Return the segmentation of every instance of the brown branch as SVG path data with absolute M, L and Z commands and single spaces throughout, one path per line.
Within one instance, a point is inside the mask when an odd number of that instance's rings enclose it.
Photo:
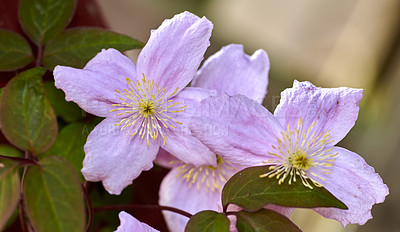
M 88 220 L 86 228 L 86 232 L 89 232 L 91 229 L 94 219 L 94 212 L 90 196 L 87 190 L 85 185 L 83 184 L 81 184 L 81 187 L 84 194 L 85 199 L 87 204 L 88 212 Z M 85 183 L 86 184 L 87 184 L 86 180 Z
M 39 67 L 41 63 L 42 53 L 43 51 L 43 47 L 39 45 L 38 47 L 38 51 L 35 64 L 36 66 L 34 67 Z
M 35 165 L 39 163 L 34 160 L 26 158 L 12 157 L 1 155 L 0 154 L 0 158 L 2 158 L 12 160 L 17 162 L 21 165 Z
M 24 212 L 24 208 L 22 198 L 21 199 L 19 205 L 19 217 L 22 231 L 25 232 L 27 232 L 27 226 L 25 221 Z
M 187 212 L 173 207 L 156 205 L 111 205 L 107 206 L 103 206 L 94 208 L 94 212 L 110 211 L 115 210 L 128 210 L 143 209 L 147 209 L 149 210 L 154 209 L 161 210 L 165 210 L 180 214 L 189 218 L 191 218 L 193 215 Z

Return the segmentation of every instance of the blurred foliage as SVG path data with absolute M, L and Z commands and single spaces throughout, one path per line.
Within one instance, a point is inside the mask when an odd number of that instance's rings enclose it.
M 39 157 L 42 159 L 48 156 L 54 156 L 54 155 L 63 157 L 71 163 L 75 169 L 77 174 L 79 175 L 82 182 L 85 181 L 80 171 L 82 168 L 82 163 L 85 155 L 83 147 L 86 142 L 87 137 L 90 132 L 87 128 L 85 131 L 85 127 L 94 127 L 94 125 L 89 125 L 82 123 L 71 123 L 64 127 L 60 132 L 53 146 L 46 152 Z
M 54 85 L 54 81 L 45 81 L 43 85 L 47 96 L 57 116 L 61 118 L 65 121 L 71 123 L 69 122 L 74 122 L 78 121 L 83 120 L 86 114 L 76 103 L 72 102 L 67 102 L 65 99 L 65 95 L 63 91 L 59 89 L 57 89 Z

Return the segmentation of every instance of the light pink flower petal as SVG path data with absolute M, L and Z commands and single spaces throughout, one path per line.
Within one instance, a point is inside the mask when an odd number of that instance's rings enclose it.
M 113 109 L 112 104 L 120 102 L 119 97 L 115 90 L 122 90 L 127 87 L 126 77 L 134 79 L 136 74 L 135 69 L 135 64 L 119 52 L 113 49 L 108 49 L 99 53 L 88 63 L 84 69 L 78 69 L 62 66 L 56 66 L 53 73 L 55 81 L 55 86 L 65 92 L 67 101 L 75 101 L 81 108 L 90 113 L 102 117 L 106 117 L 111 115 L 109 111 Z
M 178 178 L 177 175 L 181 171 L 174 167 L 163 180 L 160 187 L 159 197 L 159 204 L 161 205 L 174 207 L 185 211 L 194 214 L 203 210 L 211 210 L 218 211 L 222 210 L 220 193 L 217 191 L 209 191 L 208 193 L 202 188 L 198 190 L 194 184 L 190 189 L 189 187 L 189 183 L 180 176 Z M 183 232 L 186 225 L 189 219 L 181 215 L 171 212 L 163 211 L 166 222 L 171 232 Z
M 263 165 L 262 161 L 272 158 L 268 153 L 274 143 L 276 143 L 276 137 L 280 132 L 284 130 L 280 124 L 268 110 L 258 103 L 242 95 L 238 95 L 230 97 L 226 95 L 216 97 L 210 97 L 202 101 L 197 113 L 198 117 L 194 117 L 189 126 L 193 134 L 202 142 L 209 147 L 215 153 L 225 159 L 238 164 L 251 166 L 254 165 Z
M 319 181 L 323 186 L 336 197 L 344 203 L 350 209 L 344 210 L 332 208 L 316 208 L 315 211 L 327 218 L 334 219 L 342 223 L 343 226 L 355 223 L 362 225 L 372 218 L 371 209 L 374 204 L 382 203 L 389 192 L 388 188 L 383 182 L 380 176 L 375 172 L 374 168 L 368 165 L 363 158 L 355 153 L 339 147 L 334 147 L 332 151 L 333 154 L 339 153 L 334 164 L 335 165 L 331 168 L 332 174 L 322 174 L 326 181 Z
M 86 70 L 94 71 L 95 72 L 99 72 L 105 75 L 109 78 L 116 79 L 112 81 L 118 81 L 125 85 L 126 83 L 126 78 L 130 78 L 132 80 L 136 80 L 136 67 L 132 60 L 131 60 L 116 49 L 111 48 L 109 49 L 104 49 L 100 52 L 92 59 L 88 62 L 84 68 Z
M 202 100 L 217 93 L 213 90 L 209 90 L 191 87 L 187 87 L 174 97 L 172 104 L 177 103 L 182 103 L 178 106 L 185 106 L 183 112 L 175 113 L 171 113 L 170 117 L 182 124 L 176 124 L 174 129 L 165 130 L 164 134 L 167 138 L 164 145 L 161 147 L 183 162 L 198 165 L 216 165 L 216 157 L 214 153 L 210 151 L 208 147 L 207 147 L 191 134 L 187 123 L 195 116 L 195 110 Z
M 171 169 L 178 166 L 184 163 L 172 155 L 168 152 L 161 148 L 160 148 L 157 155 L 156 159 L 154 161 L 156 164 L 162 167 L 166 168 Z
M 184 107 L 182 113 L 178 113 L 171 115 L 171 117 L 184 124 L 185 124 L 189 123 L 192 118 L 197 116 L 196 111 L 201 101 L 211 96 L 216 96 L 217 94 L 218 93 L 214 90 L 210 90 L 196 87 L 186 87 L 181 91 L 174 97 L 172 98 L 173 102 L 171 102 L 172 104 L 176 103 L 180 103 L 178 106 Z
M 144 74 L 148 80 L 154 79 L 159 86 L 165 86 L 166 96 L 171 95 L 177 87 L 181 90 L 192 80 L 199 66 L 205 52 L 209 44 L 209 40 L 213 25 L 206 17 L 200 18 L 188 12 L 184 12 L 176 15 L 171 19 L 165 20 L 157 30 L 152 31 L 150 38 L 138 57 L 137 66 L 137 72 L 140 77 Z
M 281 94 L 281 100 L 274 113 L 278 120 L 284 125 L 297 125 L 299 117 L 303 120 L 303 128 L 308 128 L 315 120 L 316 122 L 314 127 L 317 133 L 329 131 L 331 138 L 335 141 L 331 144 L 337 144 L 349 131 L 354 125 L 358 115 L 359 109 L 358 104 L 362 97 L 362 90 L 349 88 L 322 88 L 316 87 L 309 82 L 302 82 L 294 81 L 293 87 L 285 90 Z
M 115 232 L 160 232 L 146 224 L 139 221 L 135 218 L 129 214 L 123 211 L 119 213 L 120 225 Z
M 105 188 L 109 193 L 118 195 L 127 186 L 132 183 L 133 180 L 139 176 L 142 171 L 151 169 L 153 165 L 152 161 L 154 160 L 158 151 L 160 142 L 157 140 L 150 140 L 150 145 L 147 145 L 146 139 L 143 139 L 139 136 L 131 136 L 132 132 L 129 127 L 121 131 L 119 127 L 113 124 L 120 122 L 112 118 L 107 118 L 100 122 L 89 135 L 84 148 L 86 154 L 83 163 L 83 167 L 81 171 L 87 181 L 102 181 Z
M 193 164 L 197 166 L 200 165 L 216 165 L 216 155 L 206 146 L 195 137 L 191 133 L 187 128 L 187 126 L 177 126 L 174 131 L 170 130 L 165 130 L 164 133 L 165 137 L 167 138 L 165 144 L 161 147 L 177 158 L 183 162 Z
M 242 45 L 233 44 L 224 47 L 204 62 L 204 64 L 198 72 L 191 86 L 217 90 L 220 93 L 226 93 L 230 95 L 242 94 L 262 104 L 262 102 L 267 92 L 269 67 L 270 66 L 268 57 L 264 50 L 257 50 L 251 57 L 244 53 Z

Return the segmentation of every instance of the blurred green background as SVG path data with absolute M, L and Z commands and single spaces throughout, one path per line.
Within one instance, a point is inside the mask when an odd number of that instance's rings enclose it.
M 292 86 L 293 80 L 308 80 L 320 87 L 336 87 L 345 86 L 364 89 L 364 97 L 360 104 L 361 111 L 356 125 L 348 135 L 339 145 L 360 154 L 381 176 L 390 189 L 390 193 L 383 205 L 375 205 L 372 210 L 373 218 L 363 226 L 350 225 L 343 229 L 339 223 L 322 217 L 310 210 L 297 210 L 291 218 L 306 232 L 355 231 L 369 232 L 382 231 L 399 231 L 400 211 L 400 174 L 397 170 L 400 163 L 400 31 L 400 0 L 347 0 L 331 1 L 309 0 L 284 1 L 268 0 L 199 0 L 195 1 L 173 0 L 97 0 L 110 29 L 130 35 L 143 41 L 147 41 L 150 30 L 158 27 L 163 20 L 185 10 L 195 13 L 200 16 L 205 16 L 214 23 L 214 27 L 211 45 L 206 54 L 207 57 L 217 51 L 224 45 L 232 43 L 242 43 L 249 54 L 260 48 L 264 49 L 269 55 L 271 64 L 270 81 L 267 97 L 263 104 L 272 111 L 279 102 L 279 95 L 282 90 Z M 139 51 L 128 52 L 131 58 L 135 60 Z

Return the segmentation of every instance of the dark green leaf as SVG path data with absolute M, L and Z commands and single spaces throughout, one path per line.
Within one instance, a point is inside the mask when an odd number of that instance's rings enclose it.
M 65 99 L 65 95 L 63 91 L 59 89 L 56 88 L 53 81 L 45 81 L 44 84 L 45 91 L 48 98 L 57 116 L 61 117 L 61 118 L 67 122 L 75 122 L 80 120 L 85 116 L 85 112 L 76 104 L 73 102 L 67 102 Z
M 9 70 L 13 70 L 25 66 L 33 61 L 33 57 L 31 49 L 29 45 L 25 39 L 21 36 L 13 32 L 5 30 L 0 30 L 0 71 Z
M 28 150 L 34 154 L 40 154 L 49 148 L 53 143 L 57 135 L 57 123 L 55 114 L 48 101 L 45 95 L 41 77 L 45 72 L 45 68 L 39 67 L 21 73 L 10 81 L 5 88 L 0 103 L 0 121 L 3 133 L 8 140 L 16 146 L 24 150 Z
M 314 208 L 317 207 L 334 207 L 342 209 L 347 209 L 346 205 L 340 201 L 324 188 L 320 187 L 315 187 L 312 189 L 304 186 L 300 181 L 294 182 L 290 185 L 286 182 L 279 185 L 277 180 L 274 178 L 260 178 L 259 176 L 269 172 L 269 166 L 261 166 L 257 167 L 247 168 L 235 174 L 225 185 L 222 192 L 222 200 L 224 207 L 232 203 L 240 206 L 248 210 L 257 210 L 268 204 L 273 204 L 290 207 Z
M 40 156 L 41 158 L 52 155 L 58 155 L 63 157 L 67 159 L 74 167 L 79 174 L 82 168 L 82 164 L 85 153 L 83 148 L 89 133 L 89 129 L 87 124 L 79 123 L 72 123 L 65 127 L 61 130 L 56 141 L 53 146 L 46 152 Z M 81 180 L 84 179 L 80 173 Z
M 23 28 L 28 35 L 37 45 L 41 45 L 45 44 L 48 40 L 54 37 L 64 29 L 69 22 L 73 14 L 75 7 L 76 0 L 20 0 L 19 11 L 19 16 L 20 22 Z
M 82 195 L 79 180 L 75 170 L 66 159 L 56 156 L 50 156 L 40 161 L 41 166 L 31 166 L 26 173 L 24 184 L 24 192 L 26 209 L 33 226 L 37 232 L 80 232 L 84 231 L 85 225 L 85 217 L 83 196 Z
M 214 211 L 208 210 L 204 211 L 202 211 L 191 217 L 187 225 L 186 224 L 185 232 L 225 232 L 223 231 L 229 232 L 229 220 L 224 214 L 218 213 Z
M 143 47 L 143 43 L 128 36 L 97 28 L 73 28 L 75 29 L 70 29 L 63 32 L 53 40 L 49 42 L 45 49 L 44 55 L 42 61 L 44 65 L 53 70 L 56 65 L 73 66 L 71 67 L 81 68 L 102 49 L 110 48 L 114 48 L 120 51 L 124 51 Z
M 251 212 L 241 211 L 237 213 L 237 221 L 236 226 L 239 232 L 301 232 L 301 230 L 286 217 L 274 211 L 265 209 L 262 209 L 256 212 Z
M 19 174 L 18 163 L 14 161 L 0 158 L 0 216 L 0 230 L 3 228 L 13 213 L 19 201 L 20 191 L 20 181 Z M 0 145 L 0 154 L 5 156 L 16 157 L 20 157 L 21 153 L 17 150 L 11 147 L 4 145 Z

